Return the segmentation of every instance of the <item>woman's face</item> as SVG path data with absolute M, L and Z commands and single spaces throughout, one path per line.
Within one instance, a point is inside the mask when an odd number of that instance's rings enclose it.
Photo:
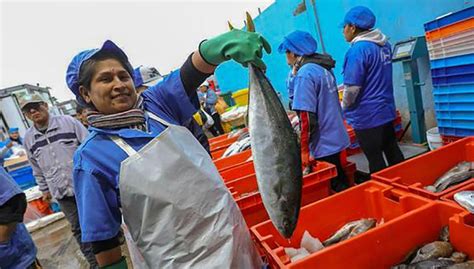
M 126 111 L 132 108 L 136 102 L 137 96 L 134 86 L 133 80 L 127 71 L 117 59 L 107 59 L 96 63 L 94 73 L 91 82 L 90 89 L 88 92 L 82 85 L 80 89 L 82 97 L 88 104 L 92 103 L 98 112 L 105 114 L 112 114 Z

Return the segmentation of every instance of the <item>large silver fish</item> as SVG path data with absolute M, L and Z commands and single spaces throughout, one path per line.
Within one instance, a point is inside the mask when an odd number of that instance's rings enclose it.
M 249 64 L 250 87 L 249 108 L 249 128 L 251 143 L 251 147 L 259 191 L 264 205 L 274 225 L 285 238 L 290 238 L 296 226 L 300 210 L 302 186 L 302 172 L 301 153 L 296 134 L 292 127 L 286 112 L 275 91 L 270 83 L 261 70 Z
M 459 183 L 466 180 L 470 178 L 472 173 L 471 170 L 473 169 L 472 164 L 471 162 L 465 162 L 465 161 L 460 163 L 441 176 L 433 185 L 436 188 L 436 192 L 440 192 L 446 189 L 452 185 Z
M 470 212 L 470 213 L 474 214 L 474 191 L 463 191 L 456 193 L 454 196 L 455 201 Z

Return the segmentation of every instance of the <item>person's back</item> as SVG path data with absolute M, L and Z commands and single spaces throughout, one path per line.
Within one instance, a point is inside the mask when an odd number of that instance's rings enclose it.
M 341 26 L 344 27 L 343 34 L 347 42 L 351 43 L 351 47 L 346 54 L 343 66 L 344 84 L 344 90 L 342 104 L 345 116 L 348 122 L 353 127 L 360 146 L 368 160 L 371 173 L 381 170 L 387 166 L 384 157 L 384 153 L 389 165 L 393 165 L 405 160 L 399 147 L 392 122 L 396 116 L 395 104 L 393 94 L 391 57 L 391 45 L 387 42 L 388 38 L 377 29 L 373 29 L 376 19 L 372 11 L 365 6 L 357 6 L 348 11 Z
M 344 73 L 344 80 L 345 84 L 354 85 L 361 85 L 361 91 L 359 94 L 357 106 L 353 108 L 349 108 L 345 111 L 345 115 L 349 123 L 356 129 L 365 129 L 375 127 L 394 120 L 396 116 L 392 79 L 391 47 L 386 38 L 380 31 L 376 30 L 368 33 L 371 35 L 362 35 L 354 41 L 351 47 L 346 54 L 343 69 L 350 65 L 350 72 Z
M 337 88 L 334 77 L 329 71 L 314 63 L 309 63 L 302 66 L 299 70 L 294 79 L 296 84 L 294 98 L 294 106 L 296 110 L 316 111 L 319 128 L 311 134 L 310 143 L 310 149 L 314 158 L 319 158 L 331 155 L 339 152 L 345 149 L 349 143 L 343 121 L 341 109 L 339 102 Z M 303 80 L 305 84 L 310 86 L 301 88 Z M 301 93 L 304 89 L 305 93 Z

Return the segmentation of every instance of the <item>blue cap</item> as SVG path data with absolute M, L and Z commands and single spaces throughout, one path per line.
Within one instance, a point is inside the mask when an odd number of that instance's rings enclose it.
M 354 25 L 359 28 L 366 30 L 371 29 L 374 27 L 376 20 L 374 13 L 368 8 L 363 6 L 356 6 L 349 10 L 346 14 L 344 20 L 344 22 L 340 24 L 341 28 L 348 24 Z
M 8 132 L 10 133 L 14 133 L 19 131 L 19 128 L 15 127 L 14 128 L 10 128 Z
M 76 99 L 81 100 L 79 90 L 79 75 L 80 69 L 83 63 L 84 62 L 89 59 L 95 55 L 99 52 L 104 51 L 108 51 L 114 54 L 128 62 L 128 58 L 126 55 L 116 44 L 109 40 L 106 40 L 103 44 L 101 48 L 97 48 L 93 49 L 85 50 L 77 54 L 72 60 L 67 69 L 66 78 L 66 82 L 71 91 L 76 95 Z M 133 78 L 133 74 L 129 74 L 132 76 Z
M 143 86 L 149 87 L 154 85 L 155 84 L 161 79 L 163 78 L 157 69 L 153 67 L 144 66 L 140 66 L 134 69 L 134 84 L 136 88 Z
M 312 37 L 310 33 L 302 31 L 297 30 L 284 37 L 283 42 L 279 45 L 278 50 L 280 53 L 284 53 L 288 51 L 301 56 L 306 55 L 310 55 L 316 53 L 317 49 L 317 41 Z

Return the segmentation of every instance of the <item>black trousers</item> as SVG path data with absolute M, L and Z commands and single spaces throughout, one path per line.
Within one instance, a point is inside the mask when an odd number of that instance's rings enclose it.
M 390 122 L 383 125 L 368 129 L 360 130 L 355 130 L 356 136 L 362 150 L 368 160 L 370 173 L 373 173 L 381 170 L 387 167 L 386 163 L 383 156 L 384 154 L 388 162 L 388 166 L 391 166 L 404 161 L 404 157 L 398 145 L 398 144 L 393 124 L 394 123 Z
M 337 177 L 331 180 L 331 189 L 335 192 L 339 192 L 349 188 L 349 185 L 348 180 L 345 174 L 344 168 L 342 166 L 340 158 L 341 152 L 328 156 L 316 159 L 316 160 L 320 161 L 324 161 L 335 165 L 337 169 Z
M 92 247 L 90 243 L 82 243 L 81 238 L 81 232 L 75 197 L 65 197 L 57 200 L 61 208 L 61 210 L 65 215 L 66 218 L 71 225 L 72 233 L 80 247 L 81 252 L 82 252 L 89 264 L 91 268 L 99 268 L 93 252 L 92 251 Z
M 209 128 L 209 130 L 212 134 L 213 136 L 217 136 L 221 135 L 225 133 L 222 127 L 221 122 L 220 116 L 216 111 L 213 115 L 212 113 L 212 117 L 214 121 L 214 125 Z

